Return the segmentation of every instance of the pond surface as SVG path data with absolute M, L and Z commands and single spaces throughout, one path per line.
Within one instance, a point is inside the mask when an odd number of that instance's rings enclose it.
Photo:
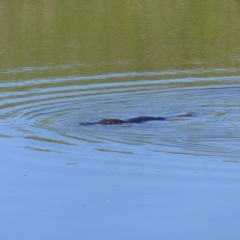
M 219 77 L 193 78 L 150 79 L 159 76 L 164 77 L 164 73 L 148 72 L 142 73 L 109 74 L 83 77 L 78 75 L 66 78 L 44 79 L 34 79 L 19 83 L 15 81 L 1 84 L 3 98 L 1 102 L 1 131 L 2 139 L 20 138 L 24 140 L 24 147 L 36 152 L 63 153 L 71 154 L 76 151 L 81 151 L 81 156 L 90 156 L 104 152 L 124 154 L 129 154 L 147 156 L 157 156 L 162 153 L 182 154 L 196 156 L 212 156 L 222 159 L 239 162 L 240 152 L 240 115 L 238 110 L 240 106 L 240 80 L 239 76 Z M 104 125 L 96 125 L 86 126 L 80 124 L 83 122 L 99 121 L 104 118 L 118 118 L 123 119 L 132 118 L 138 116 L 160 116 L 169 118 L 165 121 L 152 121 L 140 124 Z M 175 116 L 192 112 L 193 117 L 185 117 L 179 118 Z M 99 79 L 99 82 L 91 83 L 93 79 Z M 140 76 L 146 80 L 136 80 Z
M 175 239 L 176 235 L 189 236 L 185 239 L 201 239 L 202 235 L 220 239 L 231 236 L 236 239 L 239 219 L 238 206 L 239 201 L 240 139 L 240 80 L 239 76 L 202 78 L 180 78 L 156 79 L 159 75 L 163 78 L 164 73 L 140 73 L 110 74 L 89 77 L 73 76 L 68 78 L 42 79 L 35 79 L 19 82 L 14 81 L 1 83 L 4 97 L 1 102 L 1 140 L 2 152 L 1 175 L 3 179 L 1 186 L 4 190 L 2 197 L 5 234 L 17 238 L 19 232 L 23 232 L 24 239 L 31 239 L 35 231 L 39 231 L 37 239 L 43 239 L 47 234 L 47 239 L 65 239 L 69 237 L 83 236 L 89 239 L 94 239 L 103 234 L 108 239 L 133 239 L 136 235 L 140 239 L 158 239 L 160 235 L 165 239 Z M 129 118 L 141 115 L 170 117 L 165 121 L 153 121 L 141 124 L 103 125 L 84 126 L 79 123 L 86 121 L 95 121 L 107 117 Z M 190 112 L 194 113 L 194 117 L 176 118 L 174 116 Z M 17 224 L 16 231 L 11 232 L 12 224 Z M 147 79 L 139 81 L 134 80 L 140 76 Z M 95 78 L 100 81 L 92 83 Z M 59 231 L 59 225 L 64 227 Z M 173 234 L 170 229 L 175 229 Z
M 240 235 L 239 224 L 240 178 L 240 35 L 236 33 L 240 22 L 237 1 L 212 3 L 212 7 L 186 1 L 176 1 L 174 6 L 169 2 L 158 5 L 154 2 L 114 3 L 107 1 L 101 4 L 83 1 L 80 9 L 77 2 L 60 1 L 39 3 L 25 2 L 19 6 L 1 5 L 0 17 L 3 23 L 1 44 L 0 95 L 0 142 L 1 146 L 0 177 L 0 206 L 1 239 L 40 239 L 114 239 L 125 240 L 132 239 L 171 240 L 175 239 L 238 240 Z M 128 123 L 119 125 L 81 125 L 82 122 L 94 122 L 106 118 L 128 119 L 139 116 L 167 117 L 167 121 L 151 121 L 139 124 Z M 194 16 L 202 16 L 210 23 L 206 25 L 201 17 L 197 22 Z M 189 113 L 194 116 L 179 118 L 175 116 Z M 15 13 L 10 22 L 8 16 L 10 11 Z M 221 10 L 221 17 L 215 12 Z

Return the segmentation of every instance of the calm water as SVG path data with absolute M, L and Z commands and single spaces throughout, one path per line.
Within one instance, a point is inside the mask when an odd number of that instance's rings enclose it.
M 1 4 L 0 16 L 2 20 L 0 45 L 2 50 L 0 64 L 0 141 L 1 147 L 0 166 L 0 218 L 2 239 L 119 239 L 162 239 L 171 240 L 175 239 L 238 240 L 240 235 L 239 225 L 240 177 L 240 66 L 239 2 L 235 1 L 216 3 L 210 0 L 212 6 L 184 1 L 157 4 L 153 1 L 128 3 L 96 2 L 82 2 L 80 8 L 78 1 L 46 1 L 42 4 L 27 1 L 17 6 Z M 110 117 L 125 119 L 138 116 L 158 116 L 169 117 L 168 121 L 153 121 L 141 124 L 128 124 L 107 126 L 101 125 L 82 126 L 80 122 L 95 121 Z M 194 112 L 194 117 L 178 118 L 173 116 Z

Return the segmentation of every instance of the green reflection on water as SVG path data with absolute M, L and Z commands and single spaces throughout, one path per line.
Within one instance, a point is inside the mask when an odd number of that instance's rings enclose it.
M 132 1 L 73 1 L 62 0 L 36 1 L 27 0 L 18 2 L 4 1 L 0 4 L 0 49 L 1 80 L 14 78 L 11 74 L 15 74 L 16 79 L 23 79 L 35 76 L 41 77 L 76 75 L 76 74 L 89 75 L 111 72 L 121 72 L 162 71 L 172 69 L 180 70 L 202 68 L 239 68 L 240 62 L 240 6 L 238 1 L 213 0 L 203 1 L 177 0 L 171 1 L 136 0 Z M 41 67 L 50 67 L 49 69 Z

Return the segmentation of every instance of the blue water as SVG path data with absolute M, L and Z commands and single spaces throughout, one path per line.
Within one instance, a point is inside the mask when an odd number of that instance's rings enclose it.
M 1 239 L 32 239 L 117 239 L 122 240 L 133 239 L 170 240 L 174 239 L 235 240 L 239 239 L 240 231 L 238 227 L 240 220 L 239 204 L 240 200 L 240 135 L 239 112 L 240 80 L 239 76 L 202 78 L 181 78 L 163 79 L 155 79 L 158 73 L 126 73 L 126 74 L 98 76 L 60 78 L 43 80 L 33 79 L 16 84 L 14 81 L 1 83 L 2 95 L 0 110 L 0 139 L 1 149 L 0 174 L 0 206 Z M 81 121 L 94 121 L 107 117 L 129 118 L 144 115 L 168 117 L 193 111 L 196 116 L 184 119 L 173 118 L 163 122 L 150 122 L 143 124 L 127 124 L 123 126 L 80 126 Z M 133 77 L 145 76 L 146 80 L 121 81 Z M 100 79 L 93 83 L 93 79 Z

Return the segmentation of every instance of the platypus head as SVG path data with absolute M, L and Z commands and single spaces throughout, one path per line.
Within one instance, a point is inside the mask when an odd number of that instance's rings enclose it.
M 124 121 L 120 119 L 103 119 L 101 120 L 97 123 L 107 125 L 116 124 L 120 124 L 124 123 Z

